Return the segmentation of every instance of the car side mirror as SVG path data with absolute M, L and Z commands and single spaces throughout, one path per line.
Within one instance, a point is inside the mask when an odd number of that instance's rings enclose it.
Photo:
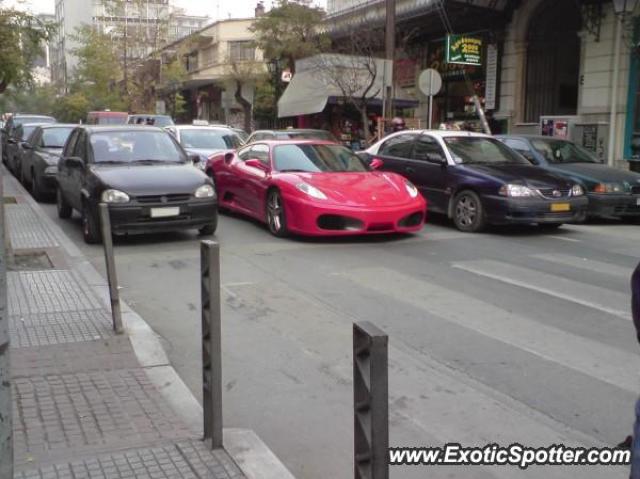
M 370 163 L 370 165 L 371 169 L 376 170 L 381 169 L 384 164 L 383 160 L 382 160 L 378 158 L 374 158 Z
M 521 153 L 524 158 L 534 165 L 538 165 L 539 163 L 532 153 L 523 151 Z
M 257 159 L 250 159 L 245 162 L 246 165 L 250 167 L 259 169 L 263 171 L 268 172 L 269 171 L 269 167 L 261 161 Z
M 16 138 L 10 137 L 9 137 L 7 141 L 9 142 L 7 143 L 13 144 L 17 144 L 17 142 L 18 142 Z
M 69 168 L 73 168 L 78 169 L 84 168 L 84 163 L 82 159 L 78 157 L 65 157 L 63 161 L 65 166 Z
M 26 150 L 30 150 L 33 149 L 33 148 L 30 143 L 29 143 L 25 141 L 23 142 L 21 142 L 21 147 Z
M 427 153 L 426 158 L 427 161 L 431 163 L 437 164 L 442 166 L 446 166 L 447 162 L 446 158 L 439 154 L 435 153 Z
M 193 155 L 189 155 L 189 159 L 192 163 L 196 164 L 200 163 L 201 159 L 200 155 L 196 154 L 191 154 Z
M 224 155 L 224 159 L 225 163 L 229 163 L 233 160 L 235 156 L 234 153 L 230 152 L 229 152 Z

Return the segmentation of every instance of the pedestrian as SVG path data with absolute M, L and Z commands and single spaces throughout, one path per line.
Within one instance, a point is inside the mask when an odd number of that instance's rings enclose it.
M 635 421 L 631 443 L 631 468 L 630 479 L 640 479 L 640 399 L 637 400 L 635 408 Z M 632 296 L 631 305 L 633 322 L 636 330 L 637 339 L 640 343 L 640 264 L 639 262 L 631 278 L 631 288 Z M 628 443 L 628 440 L 624 442 Z
M 406 124 L 404 119 L 400 117 L 394 117 L 391 122 L 392 127 L 392 131 L 395 132 L 399 131 L 406 130 Z

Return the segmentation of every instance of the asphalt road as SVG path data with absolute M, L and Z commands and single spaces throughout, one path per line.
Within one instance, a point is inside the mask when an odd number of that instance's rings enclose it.
M 224 425 L 254 429 L 299 479 L 336 479 L 352 477 L 352 322 L 368 319 L 390 335 L 390 444 L 398 446 L 440 446 L 450 441 L 470 445 L 519 443 L 538 446 L 556 444 L 596 446 L 615 445 L 631 432 L 634 402 L 640 391 L 638 354 L 640 350 L 630 319 L 629 277 L 640 256 L 640 226 L 611 223 L 566 226 L 553 233 L 543 233 L 533 227 L 496 229 L 477 235 L 459 233 L 444 220 L 435 220 L 414 236 L 341 240 L 275 239 L 257 223 L 234 216 L 221 216 L 217 237 L 222 249 L 224 381 Z M 125 300 L 163 337 L 174 366 L 195 395 L 200 398 L 199 238 L 193 232 L 127 238 L 116 241 L 117 266 Z M 627 477 L 623 467 L 533 467 L 524 472 L 512 467 L 402 467 L 391 468 L 393 478 Z M 102 248 L 83 245 L 78 216 L 71 221 L 56 220 L 100 270 L 104 271 Z M 55 217 L 55 206 L 44 205 L 49 215 Z

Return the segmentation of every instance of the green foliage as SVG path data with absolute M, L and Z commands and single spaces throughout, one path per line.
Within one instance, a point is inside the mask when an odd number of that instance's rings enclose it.
M 167 113 L 174 118 L 178 118 L 186 112 L 186 101 L 180 91 L 182 84 L 188 77 L 188 73 L 184 64 L 180 58 L 180 53 L 172 61 L 162 66 L 161 73 L 160 89 L 161 93 L 161 98 L 165 101 Z
M 34 86 L 30 88 L 23 88 L 9 87 L 0 98 L 0 111 L 5 112 L 15 112 L 32 113 L 51 114 L 56 100 L 56 92 L 54 87 L 50 85 Z
M 263 50 L 266 59 L 286 59 L 289 63 L 289 67 L 293 69 L 295 60 L 313 55 L 327 50 L 330 45 L 330 38 L 319 31 L 325 15 L 323 9 L 308 7 L 299 3 L 286 0 L 279 0 L 278 5 L 264 15 L 256 19 L 251 29 L 256 35 L 256 45 Z
M 38 18 L 26 13 L 10 8 L 0 6 L 0 93 L 4 92 L 10 85 L 21 87 L 32 84 L 31 68 L 35 59 L 43 52 L 42 44 L 53 32 L 53 26 L 41 22 Z
M 77 92 L 61 97 L 55 102 L 53 109 L 53 114 L 56 119 L 61 122 L 77 123 L 80 121 L 85 121 L 88 112 L 94 110 L 91 101 L 81 92 Z

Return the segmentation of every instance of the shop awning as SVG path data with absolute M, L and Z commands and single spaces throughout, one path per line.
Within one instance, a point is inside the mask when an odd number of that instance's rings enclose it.
M 318 113 L 323 111 L 330 96 L 326 86 L 314 79 L 313 71 L 304 71 L 295 74 L 278 102 L 278 116 L 281 118 Z

